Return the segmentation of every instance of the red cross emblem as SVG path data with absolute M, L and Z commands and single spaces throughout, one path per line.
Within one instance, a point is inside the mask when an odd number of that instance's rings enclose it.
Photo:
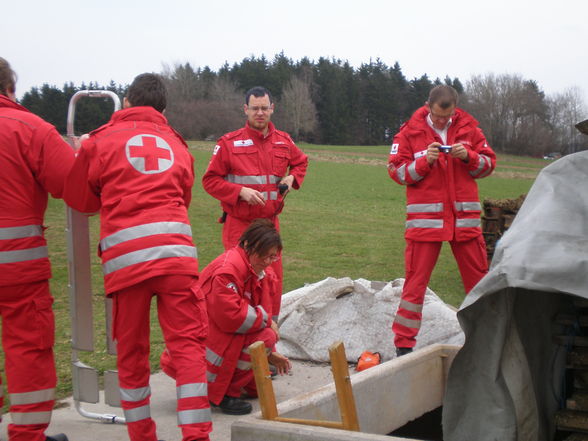
M 140 172 L 146 174 L 153 174 L 163 172 L 170 168 L 174 161 L 173 151 L 167 142 L 162 138 L 154 135 L 146 134 L 141 134 L 133 137 L 127 141 L 125 152 L 128 160 L 135 169 Z

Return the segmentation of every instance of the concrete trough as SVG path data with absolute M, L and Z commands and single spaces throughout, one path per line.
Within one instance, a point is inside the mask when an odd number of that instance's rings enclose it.
M 402 357 L 391 360 L 362 372 L 352 374 L 351 378 L 361 432 L 357 432 L 265 420 L 261 418 L 260 412 L 234 422 L 231 427 L 231 441 L 324 441 L 347 440 L 357 441 L 374 440 L 388 441 L 410 439 L 386 435 L 442 405 L 448 371 L 460 346 L 438 344 L 429 346 Z M 278 416 L 285 417 L 318 420 L 341 421 L 334 382 L 314 391 L 304 394 L 278 404 Z

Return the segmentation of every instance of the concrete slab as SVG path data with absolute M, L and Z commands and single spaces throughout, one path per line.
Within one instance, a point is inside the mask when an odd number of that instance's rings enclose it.
M 98 440 L 119 441 L 128 441 L 126 426 L 122 424 L 108 424 L 82 417 L 75 409 L 72 397 L 60 402 L 59 408 L 54 410 L 48 434 L 66 433 L 71 441 L 94 441 Z M 175 407 L 176 407 L 176 395 L 175 382 L 164 374 L 160 372 L 152 375 L 150 382 L 152 390 L 151 413 L 157 425 L 158 438 L 167 441 L 181 441 L 181 433 L 177 426 Z M 277 401 L 281 402 L 293 397 L 316 389 L 332 381 L 330 367 L 326 364 L 317 364 L 292 360 L 293 367 L 291 375 L 276 378 L 273 383 Z M 217 410 L 213 410 L 213 432 L 211 436 L 211 441 L 231 441 L 231 424 L 242 417 L 228 416 Z M 122 417 L 122 410 L 101 404 L 93 404 L 82 403 L 82 408 L 89 412 L 115 414 Z M 0 441 L 7 441 L 6 428 L 7 424 L 10 420 L 10 414 L 3 416 L 3 421 L 0 427 Z M 251 401 L 254 413 L 259 411 L 259 403 L 257 399 Z M 105 400 L 101 393 L 101 403 Z

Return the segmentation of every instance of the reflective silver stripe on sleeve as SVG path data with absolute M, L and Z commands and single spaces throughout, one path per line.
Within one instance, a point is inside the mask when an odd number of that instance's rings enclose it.
M 255 308 L 261 311 L 262 317 L 262 325 L 264 328 L 267 324 L 269 316 L 267 312 L 265 310 L 261 305 L 259 305 Z
M 123 409 L 124 416 L 127 423 L 134 422 L 150 418 L 150 405 L 145 405 L 132 409 Z
M 282 177 L 280 176 L 270 175 L 269 178 L 269 183 L 274 184 L 275 184 L 279 183 L 282 179 Z
M 252 366 L 252 364 L 253 363 L 242 360 L 238 360 L 237 365 L 237 369 L 244 370 L 250 370 Z
M 148 248 L 121 255 L 104 263 L 103 266 L 103 272 L 105 276 L 113 272 L 137 263 L 141 263 L 153 260 L 174 257 L 188 257 L 197 258 L 197 252 L 195 247 L 184 245 L 166 245 L 156 247 Z
M 399 167 L 396 169 L 396 173 L 398 178 L 402 184 L 406 184 L 406 164 L 403 164 L 403 165 Z
M 414 320 L 408 319 L 397 314 L 395 318 L 394 322 L 409 328 L 418 329 L 420 329 L 421 324 L 421 320 Z
M 414 161 L 407 167 L 410 177 L 411 177 L 413 181 L 419 181 L 423 179 L 423 176 L 419 175 L 416 170 L 416 161 Z
M 248 331 L 253 325 L 257 317 L 257 314 L 255 309 L 250 305 L 248 305 L 248 309 L 247 314 L 242 324 L 236 331 L 236 333 L 244 333 Z
M 13 424 L 18 425 L 48 424 L 50 422 L 52 411 L 46 411 L 44 412 L 10 412 Z
M 413 220 L 406 221 L 406 229 L 415 228 L 443 228 L 443 220 L 431 219 L 417 219 Z
M 443 212 L 443 203 L 431 203 L 429 204 L 413 204 L 407 205 L 407 213 L 414 213 L 435 212 Z
M 455 207 L 457 211 L 481 211 L 481 204 L 478 202 L 455 202 Z
M 222 362 L 223 362 L 223 358 L 207 347 L 206 350 L 206 360 L 215 366 L 221 366 Z
M 485 158 L 488 166 L 487 169 L 478 176 L 478 178 L 482 178 L 487 176 L 492 173 L 492 162 L 490 158 L 485 156 L 486 155 L 480 155 Z
M 0 228 L 0 240 L 5 240 L 25 238 L 29 237 L 42 236 L 42 227 L 39 225 L 26 225 L 28 226 L 10 227 Z
M 137 402 L 141 401 L 145 399 L 151 395 L 151 390 L 149 386 L 141 387 L 142 388 L 130 389 L 120 388 L 121 400 L 132 402 Z
M 47 246 L 40 246 L 42 247 L 31 248 L 19 250 L 9 251 L 4 251 L 0 252 L 0 263 L 13 263 L 26 261 L 44 258 L 48 258 L 48 251 Z
M 192 424 L 205 423 L 211 421 L 211 413 L 210 408 L 206 408 L 202 409 L 195 409 L 178 411 L 177 421 L 179 425 Z
M 272 321 L 276 323 L 277 325 L 279 317 L 278 315 L 274 315 L 273 317 L 272 315 Z
M 469 172 L 471 176 L 475 177 L 479 175 L 484 169 L 486 167 L 492 168 L 491 167 L 491 160 L 487 156 L 480 154 L 479 157 L 479 164 L 477 168 L 476 169 Z
M 207 383 L 191 383 L 185 384 L 180 386 L 176 388 L 177 394 L 178 399 L 194 397 L 207 397 L 208 393 L 207 388 Z
M 229 174 L 224 178 L 229 182 L 242 185 L 263 185 L 267 183 L 267 175 L 239 175 Z
M 46 402 L 49 401 L 54 400 L 55 396 L 55 390 L 56 389 L 52 388 L 47 389 L 29 392 L 19 393 L 10 393 L 9 396 L 11 404 L 16 405 L 23 405 Z
M 459 228 L 472 228 L 481 227 L 481 220 L 479 219 L 457 219 L 456 222 L 456 227 Z
M 108 236 L 100 241 L 100 248 L 103 252 L 115 245 L 131 240 L 159 234 L 180 234 L 192 237 L 192 231 L 190 225 L 179 222 L 157 222 L 153 223 L 139 225 L 121 230 L 113 234 Z
M 423 304 L 416 304 L 405 300 L 401 300 L 400 303 L 399 307 L 408 311 L 414 312 L 417 313 L 422 313 L 423 308 Z
M 207 380 L 210 384 L 211 383 L 215 382 L 217 375 L 218 374 L 212 373 L 209 371 L 206 372 Z

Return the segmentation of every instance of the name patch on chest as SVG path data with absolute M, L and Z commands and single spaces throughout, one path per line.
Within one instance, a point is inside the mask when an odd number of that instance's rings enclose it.
M 236 147 L 245 147 L 254 145 L 254 144 L 253 140 L 249 139 L 245 140 L 237 140 L 233 142 L 235 148 Z

